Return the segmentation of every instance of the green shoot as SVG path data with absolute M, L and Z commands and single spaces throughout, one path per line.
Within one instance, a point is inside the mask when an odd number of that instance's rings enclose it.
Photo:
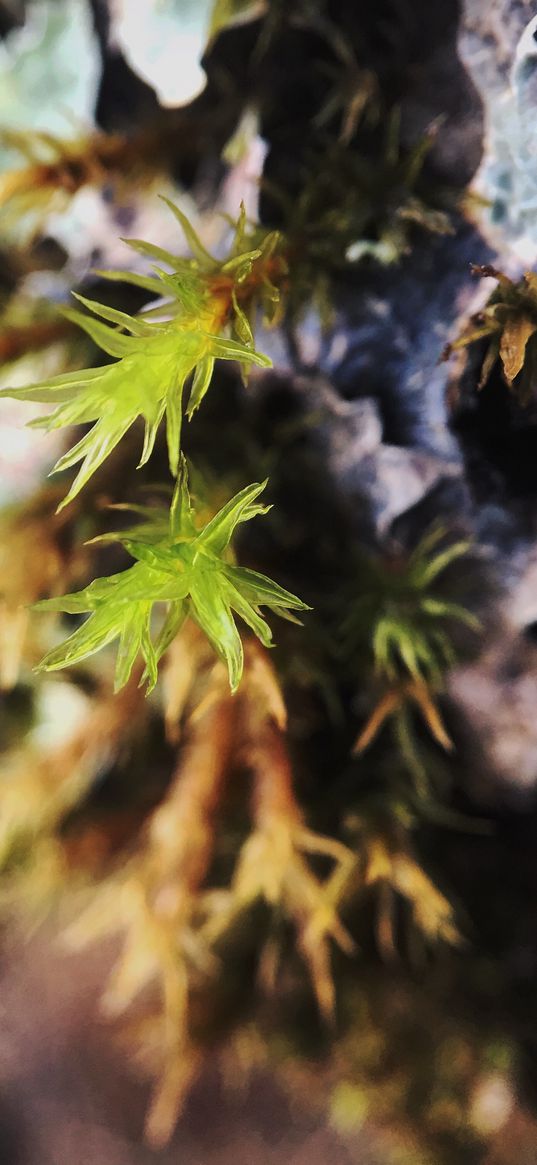
M 367 561 L 362 564 L 360 586 L 362 593 L 351 600 L 343 631 L 348 651 L 354 653 L 359 646 L 372 655 L 376 673 L 390 683 L 411 681 L 434 685 L 440 681 L 445 671 L 456 660 L 448 628 L 450 624 L 461 623 L 473 631 L 479 630 L 479 623 L 476 617 L 462 605 L 446 598 L 439 588 L 442 576 L 449 566 L 467 553 L 470 543 L 460 540 L 442 549 L 437 549 L 446 532 L 437 525 L 419 543 L 407 559 L 399 561 Z
M 117 536 L 136 562 L 121 573 L 95 580 L 85 590 L 36 604 L 39 609 L 90 614 L 88 618 L 64 643 L 47 654 L 39 667 L 51 672 L 86 659 L 113 641 L 119 640 L 115 683 L 116 691 L 125 685 L 140 653 L 146 663 L 144 678 L 152 688 L 158 676 L 158 663 L 187 617 L 194 619 L 228 668 L 231 690 L 237 690 L 243 671 L 243 647 L 233 614 L 238 614 L 267 648 L 272 645 L 271 629 L 258 610 L 262 606 L 285 617 L 289 611 L 307 609 L 304 603 L 260 573 L 235 565 L 229 560 L 228 547 L 238 524 L 265 513 L 269 507 L 256 501 L 267 483 L 250 485 L 232 498 L 202 529 L 198 529 L 191 506 L 184 460 L 171 507 L 168 533 L 163 532 L 159 514 L 152 534 L 150 523 Z M 167 604 L 167 614 L 157 634 L 153 634 L 153 611 L 155 604 Z
M 88 432 L 56 463 L 53 472 L 65 470 L 82 463 L 62 507 L 76 496 L 138 418 L 145 420 L 145 434 L 140 466 L 149 460 L 161 421 L 165 417 L 171 474 L 176 475 L 179 461 L 184 394 L 187 383 L 191 386 L 186 413 L 189 419 L 198 408 L 210 384 L 216 359 L 238 360 L 246 376 L 252 364 L 267 368 L 271 360 L 255 350 L 251 321 L 259 304 L 267 317 L 272 317 L 279 293 L 271 277 L 284 273 L 283 261 L 276 255 L 279 237 L 274 232 L 264 235 L 254 249 L 247 249 L 251 240 L 243 211 L 239 217 L 229 259 L 221 263 L 210 256 L 179 209 L 168 203 L 184 232 L 193 253 L 192 259 L 183 259 L 148 243 L 131 239 L 130 246 L 156 262 L 152 276 L 118 272 L 103 272 L 109 279 L 127 281 L 160 297 L 159 309 L 133 316 L 114 308 L 76 297 L 92 315 L 71 309 L 65 311 L 66 318 L 80 326 L 116 362 L 100 367 L 72 371 L 26 388 L 6 388 L 0 395 L 57 405 L 53 412 L 30 423 L 47 430 L 94 422 Z

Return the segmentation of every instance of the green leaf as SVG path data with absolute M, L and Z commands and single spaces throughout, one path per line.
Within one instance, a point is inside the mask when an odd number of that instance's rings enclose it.
M 265 620 L 260 616 L 255 608 L 233 584 L 225 574 L 221 583 L 221 590 L 231 609 L 235 611 L 254 632 L 265 647 L 270 647 L 272 638 L 271 629 Z
M 311 609 L 307 604 L 298 601 L 295 596 L 264 575 L 249 568 L 226 565 L 226 575 L 249 601 L 258 605 L 265 605 L 277 613 L 282 609 L 288 608 L 306 611 Z
M 157 276 L 150 276 L 122 270 L 111 270 L 93 269 L 93 274 L 112 282 L 116 282 L 125 283 L 148 291 L 160 297 L 163 293 L 161 282 Z
M 111 607 L 107 609 L 103 606 L 98 612 L 93 612 L 83 624 L 60 646 L 49 652 L 40 663 L 37 670 L 54 671 L 75 663 L 79 663 L 97 652 L 122 634 L 126 612 L 115 607 Z M 131 611 L 137 609 L 135 604 Z
M 192 613 L 195 620 L 204 632 L 218 654 L 227 663 L 231 691 L 236 691 L 242 675 L 243 665 L 243 652 L 242 643 L 228 602 L 212 572 L 200 570 L 197 575 L 191 594 Z
M 180 261 L 180 257 L 156 245 L 146 241 L 134 238 L 123 238 L 123 242 L 136 252 L 145 257 L 157 260 L 157 262 L 162 263 L 175 269 Z
M 72 292 L 73 296 L 89 310 L 109 322 L 114 323 L 120 328 L 124 328 L 130 333 L 136 335 L 143 336 L 147 334 L 147 330 L 144 321 L 112 307 L 90 300 L 78 293 Z
M 129 354 L 131 345 L 130 338 L 104 323 L 74 309 L 64 308 L 62 313 L 66 319 L 82 328 L 90 337 L 99 346 L 109 355 L 120 359 Z
M 193 538 L 196 532 L 188 483 L 188 472 L 185 458 L 182 455 L 179 473 L 171 505 L 169 522 L 171 539 Z
M 165 196 L 161 195 L 161 199 L 167 206 L 178 222 L 194 256 L 204 269 L 211 271 L 217 270 L 219 266 L 218 262 L 206 249 L 203 245 L 199 237 L 187 218 L 177 205 Z
M 115 680 L 114 689 L 117 692 L 127 683 L 141 647 L 144 636 L 142 629 L 145 622 L 149 623 L 151 615 L 151 603 L 131 604 L 123 614 L 120 638 L 116 662 Z
M 268 478 L 264 482 L 254 484 L 242 490 L 229 501 L 208 524 L 200 537 L 200 541 L 204 548 L 216 554 L 223 553 L 230 541 L 238 524 L 258 514 L 265 514 L 271 507 L 266 505 L 253 506 L 253 502 L 267 486 Z
M 199 363 L 196 369 L 193 380 L 188 403 L 188 415 L 190 418 L 199 406 L 209 387 L 212 377 L 215 362 L 213 357 L 209 357 Z
M 421 587 L 427 587 L 456 560 L 467 554 L 470 547 L 469 541 L 462 541 L 462 540 L 451 545 L 432 559 L 429 563 L 425 563 L 421 575 Z

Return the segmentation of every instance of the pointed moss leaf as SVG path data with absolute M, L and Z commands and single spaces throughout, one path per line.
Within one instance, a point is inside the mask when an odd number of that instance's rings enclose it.
M 157 662 L 168 648 L 180 630 L 187 616 L 188 612 L 187 606 L 185 602 L 177 602 L 170 607 L 161 630 L 156 639 L 155 644 L 155 654 Z
M 257 483 L 245 488 L 232 498 L 215 516 L 208 524 L 201 535 L 200 540 L 205 548 L 217 554 L 221 554 L 229 544 L 237 525 L 258 513 L 266 513 L 270 507 L 266 506 L 251 507 L 254 501 L 266 487 L 268 479 L 261 483 Z
M 179 473 L 171 504 L 169 522 L 171 538 L 173 542 L 182 538 L 194 538 L 196 531 L 188 483 L 188 471 L 185 457 L 181 456 Z
M 420 585 L 424 588 L 428 586 L 455 561 L 467 554 L 470 547 L 469 542 L 462 540 L 453 544 L 437 555 L 429 562 L 423 564 L 423 568 L 420 572 Z
M 193 617 L 204 632 L 218 654 L 227 665 L 231 690 L 236 691 L 241 679 L 243 667 L 243 651 L 242 644 L 225 591 L 219 586 L 217 578 L 210 571 L 199 571 L 191 596 L 191 606 Z
M 146 334 L 146 329 L 144 321 L 112 307 L 98 303 L 97 301 L 90 300 L 78 293 L 72 292 L 73 296 L 80 302 L 90 311 L 99 316 L 110 323 L 115 323 L 118 327 L 126 329 L 131 334 L 142 336 Z
M 160 197 L 170 210 L 180 225 L 184 235 L 194 256 L 203 267 L 210 271 L 218 269 L 219 264 L 206 249 L 203 245 L 199 237 L 187 218 L 183 213 L 178 206 L 165 196 L 161 195 Z
M 232 610 L 237 613 L 256 635 L 265 647 L 270 647 L 272 643 L 272 634 L 269 626 L 256 609 L 240 592 L 233 584 L 227 575 L 224 575 L 221 585 L 222 596 Z
M 525 359 L 527 342 L 537 329 L 537 321 L 522 314 L 505 320 L 500 343 L 500 357 L 502 361 L 505 377 L 510 384 L 523 368 Z
M 256 364 L 261 367 L 271 367 L 271 361 L 269 357 L 252 349 L 241 343 L 225 337 L 219 337 L 215 339 L 216 355 L 220 358 L 225 358 L 249 361 Z
M 227 576 L 249 601 L 258 605 L 264 605 L 279 613 L 279 609 L 301 610 L 306 611 L 311 609 L 307 604 L 299 600 L 293 595 L 266 576 L 249 568 L 239 567 L 228 565 L 226 569 Z
M 123 614 L 123 618 L 116 661 L 114 689 L 117 692 L 127 683 L 145 638 L 145 628 L 148 627 L 151 615 L 151 603 L 132 603 Z
M 215 362 L 213 357 L 208 357 L 199 363 L 195 372 L 189 397 L 188 406 L 188 412 L 191 416 L 198 408 L 209 387 L 212 377 Z
M 500 353 L 500 349 L 501 337 L 499 333 L 493 336 L 488 347 L 484 358 L 480 376 L 477 386 L 478 390 L 484 388 L 487 383 L 498 358 Z
M 180 257 L 152 243 L 138 239 L 125 238 L 121 240 L 133 250 L 145 257 L 151 258 L 170 267 L 175 268 L 180 260 Z
M 112 282 L 124 283 L 135 286 L 153 293 L 159 297 L 163 294 L 161 282 L 157 276 L 152 276 L 140 274 L 119 269 L 93 269 L 92 274 Z
M 482 625 L 478 617 L 472 612 L 458 603 L 426 597 L 422 601 L 421 605 L 424 611 L 435 618 L 439 617 L 453 620 L 462 623 L 472 630 L 477 632 L 482 629 Z
M 64 308 L 62 313 L 66 319 L 82 328 L 95 342 L 99 346 L 109 355 L 120 359 L 130 353 L 130 338 L 124 335 L 116 329 L 88 315 L 71 308 Z
M 102 607 L 99 611 L 90 614 L 86 621 L 62 644 L 48 653 L 40 663 L 38 670 L 51 671 L 58 670 L 75 663 L 79 663 L 97 652 L 115 639 L 121 636 L 125 620 L 125 613 L 121 608 L 113 607 L 106 608 Z M 130 611 L 136 607 L 134 603 Z
M 248 346 L 254 347 L 254 337 L 250 323 L 245 313 L 242 309 L 237 299 L 236 294 L 234 290 L 232 298 L 235 316 L 235 329 L 240 340 Z
M 156 410 L 152 420 L 146 420 L 142 453 L 137 467 L 140 468 L 146 464 L 152 454 L 159 428 L 166 409 L 166 398 L 160 404 L 159 408 Z
M 233 275 L 234 279 L 237 284 L 242 284 L 250 274 L 254 263 L 262 254 L 261 250 L 257 249 L 237 256 L 227 261 L 222 268 L 222 272 L 229 275 Z
M 81 372 L 75 371 L 63 374 L 35 385 L 20 388 L 16 387 L 1 389 L 0 398 L 8 398 L 38 402 L 46 400 L 50 404 L 59 403 L 72 400 L 74 389 L 84 388 L 102 375 L 102 369 L 96 368 L 94 369 L 86 369 Z M 39 422 L 42 428 L 48 418 L 44 417 Z

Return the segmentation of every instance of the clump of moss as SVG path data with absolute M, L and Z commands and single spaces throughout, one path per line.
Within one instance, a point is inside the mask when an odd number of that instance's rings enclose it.
M 313 288 L 327 303 L 330 276 L 363 261 L 386 265 L 399 262 L 410 250 L 417 232 L 444 235 L 453 231 L 450 213 L 456 206 L 455 197 L 437 187 L 425 176 L 424 167 L 435 133 L 424 136 L 412 149 L 403 149 L 400 143 L 399 117 L 396 111 L 387 118 L 383 135 L 381 124 L 369 135 L 349 145 L 341 141 L 330 142 L 324 152 L 316 152 L 303 165 L 299 193 L 292 198 L 269 186 L 268 191 L 276 206 L 286 244 L 288 261 L 293 273 L 290 290 L 293 304 L 297 307 L 310 297 Z
M 477 386 L 480 391 L 487 385 L 495 367 L 499 363 L 504 383 L 522 406 L 528 406 L 535 398 L 537 383 L 537 274 L 527 271 L 518 282 L 513 282 L 508 276 L 490 265 L 473 267 L 474 274 L 483 277 L 493 277 L 498 283 L 485 307 L 473 315 L 459 335 L 445 350 L 444 357 L 448 358 L 453 352 L 466 348 L 481 341 L 488 341 L 482 363 Z

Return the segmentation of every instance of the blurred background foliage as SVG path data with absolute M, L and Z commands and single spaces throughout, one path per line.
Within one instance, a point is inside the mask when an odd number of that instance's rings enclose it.
M 220 1165 L 239 1159 L 233 1136 L 212 1150 L 199 1127 L 230 1105 L 252 1165 L 302 1159 L 292 1129 L 301 1127 L 307 1160 L 397 1165 L 504 1165 L 537 1160 L 534 1086 L 537 940 L 533 932 L 535 817 L 530 804 L 514 805 L 492 768 L 456 684 L 492 654 L 504 623 L 508 569 L 500 542 L 511 515 L 485 496 L 492 462 L 470 430 L 491 373 L 532 400 L 533 285 L 501 276 L 492 300 L 469 316 L 469 263 L 487 259 L 487 199 L 468 192 L 480 159 L 482 124 L 478 98 L 457 52 L 458 4 L 434 12 L 397 0 L 375 6 L 335 0 L 13 0 L 0 4 L 0 387 L 23 393 L 26 385 L 102 363 L 102 352 L 64 311 L 73 290 L 135 317 L 149 302 L 150 256 L 123 241 L 135 237 L 189 260 L 193 251 L 158 194 L 171 198 L 219 263 L 227 259 L 242 202 L 249 224 L 244 247 L 279 231 L 242 325 L 274 367 L 251 369 L 247 385 L 228 362 L 217 364 L 207 402 L 183 434 L 193 498 L 203 526 L 238 489 L 269 476 L 270 514 L 242 527 L 234 552 L 239 565 L 265 571 L 309 605 L 301 626 L 281 623 L 271 657 L 243 628 L 245 673 L 233 697 L 222 665 L 190 620 L 172 640 L 156 690 L 145 699 L 139 661 L 123 691 L 115 696 L 113 651 L 80 662 L 61 676 L 34 674 L 37 663 L 80 624 L 75 613 L 60 616 L 60 595 L 127 567 L 127 554 L 109 535 L 133 519 L 139 534 L 169 506 L 173 487 L 161 430 L 150 462 L 137 471 L 141 433 L 137 424 L 66 510 L 56 508 L 73 483 L 69 468 L 48 484 L 44 476 L 68 448 L 61 435 L 22 428 L 40 407 L 0 400 L 0 893 L 7 953 L 6 1030 L 0 1049 L 0 1113 L 5 1106 L 5 1161 L 62 1161 L 88 1100 L 12 1073 L 10 1046 L 47 1071 L 49 1049 L 27 1053 L 16 1007 L 37 1011 L 35 1030 L 57 1033 L 65 1073 L 81 1054 L 62 1009 L 62 992 L 95 996 L 87 1031 L 109 1021 L 80 1091 L 98 1087 L 84 1135 L 85 1164 L 184 1159 Z M 37 950 L 44 984 L 56 979 L 56 1002 L 10 999 L 11 966 L 27 985 Z M 437 370 L 446 340 L 473 347 L 464 367 Z M 34 1133 L 27 1153 L 12 1109 L 26 1106 Z M 261 1136 L 263 1089 L 282 1145 Z M 505 333 L 515 313 L 517 351 L 508 376 Z M 121 1105 L 108 1079 L 116 1073 L 124 1081 Z M 46 615 L 31 609 L 41 599 L 55 599 Z

